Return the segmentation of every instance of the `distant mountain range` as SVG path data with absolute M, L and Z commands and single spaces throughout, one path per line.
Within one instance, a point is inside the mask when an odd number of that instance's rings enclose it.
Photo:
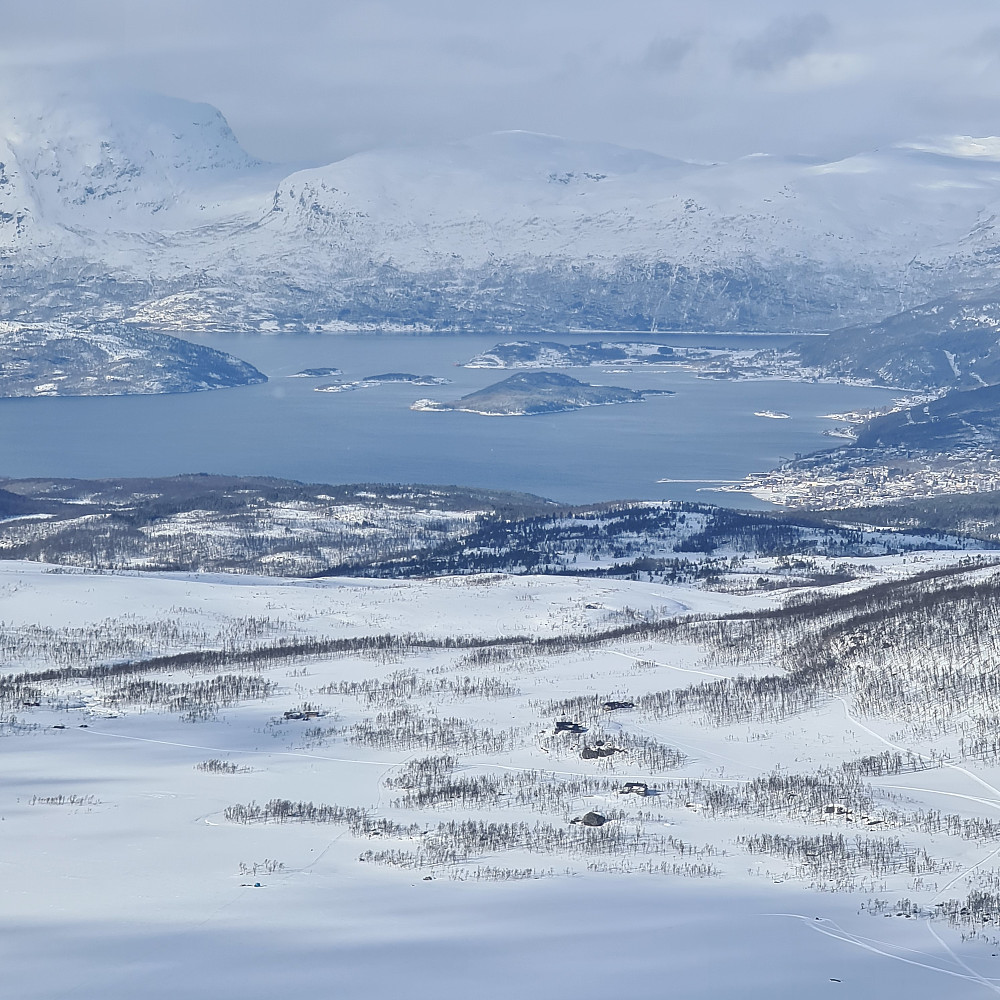
M 324 167 L 294 172 L 250 158 L 215 108 L 156 96 L 97 101 L 78 97 L 19 102 L 0 111 L 0 318 L 18 322 L 61 320 L 82 325 L 108 319 L 158 332 L 377 329 L 533 331 L 587 329 L 825 330 L 868 323 L 964 288 L 982 291 L 999 284 L 1000 139 L 953 139 L 872 150 L 835 162 L 757 155 L 726 164 L 689 163 L 630 149 L 521 132 L 498 133 L 455 143 L 362 153 Z

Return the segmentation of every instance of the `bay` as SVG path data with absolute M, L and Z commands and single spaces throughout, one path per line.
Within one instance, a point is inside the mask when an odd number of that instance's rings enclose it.
M 267 384 L 179 395 L 16 399 L 0 400 L 0 475 L 11 477 L 126 477 L 202 472 L 237 475 L 264 475 L 328 483 L 387 482 L 472 486 L 526 491 L 568 502 L 673 498 L 760 508 L 768 506 L 747 495 L 711 492 L 716 485 L 772 468 L 782 460 L 838 444 L 822 432 L 835 425 L 824 414 L 883 405 L 899 394 L 898 390 L 775 380 L 737 382 L 702 379 L 682 370 L 641 368 L 623 374 L 590 369 L 564 369 L 571 376 L 592 383 L 673 390 L 675 395 L 650 397 L 645 402 L 526 417 L 486 417 L 467 412 L 413 412 L 409 406 L 418 398 L 452 399 L 505 378 L 510 372 L 458 367 L 504 338 L 495 335 L 418 336 L 365 334 L 314 336 L 192 336 L 188 339 L 229 352 L 254 364 L 271 379 Z M 340 368 L 346 381 L 392 371 L 448 377 L 453 384 L 428 387 L 397 383 L 333 394 L 313 391 L 327 380 L 289 377 L 301 369 L 329 366 Z M 659 334 L 652 337 L 618 335 L 604 339 L 644 339 L 685 346 L 757 347 L 788 342 L 784 337 Z M 591 334 L 552 337 L 565 344 L 599 339 Z M 755 418 L 760 409 L 786 412 L 791 419 Z

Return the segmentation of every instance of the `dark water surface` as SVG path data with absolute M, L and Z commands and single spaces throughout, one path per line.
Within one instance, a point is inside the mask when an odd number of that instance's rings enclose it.
M 679 370 L 610 374 L 599 368 L 563 370 L 582 381 L 638 388 L 668 388 L 677 395 L 651 397 L 644 402 L 529 417 L 488 417 L 467 413 L 415 412 L 408 408 L 418 398 L 452 399 L 505 378 L 512 372 L 455 367 L 498 341 L 497 335 L 436 337 L 359 334 L 355 335 L 267 337 L 237 335 L 189 338 L 230 352 L 254 364 L 272 380 L 266 385 L 178 395 L 0 400 L 0 475 L 85 477 L 148 476 L 196 472 L 276 476 L 315 482 L 412 482 L 514 489 L 574 502 L 629 498 L 674 498 L 763 507 L 750 496 L 701 491 L 712 480 L 732 480 L 773 467 L 780 459 L 836 445 L 821 432 L 835 425 L 820 415 L 883 404 L 900 393 L 891 390 L 781 381 L 729 382 L 701 379 Z M 399 383 L 335 394 L 313 391 L 323 380 L 286 377 L 302 368 L 339 367 L 347 380 L 393 371 L 445 376 L 452 385 L 423 387 Z M 653 340 L 674 344 L 753 347 L 781 343 L 781 338 L 658 334 Z M 787 421 L 755 417 L 754 410 L 789 412 Z M 552 338 L 564 343 L 598 339 L 591 335 Z M 700 482 L 657 483 L 662 478 Z

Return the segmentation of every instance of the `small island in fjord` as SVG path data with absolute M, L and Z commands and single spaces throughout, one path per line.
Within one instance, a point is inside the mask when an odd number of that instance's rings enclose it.
M 607 364 L 650 365 L 679 362 L 676 350 L 665 344 L 638 342 L 605 342 L 599 341 L 570 345 L 549 341 L 512 341 L 498 344 L 470 359 L 464 366 L 468 368 L 524 368 L 535 369 L 559 367 L 583 367 Z
M 338 392 L 349 391 L 361 388 L 370 388 L 387 384 L 400 383 L 419 385 L 435 385 L 448 384 L 451 380 L 446 378 L 432 375 L 417 375 L 406 373 L 398 373 L 394 372 L 370 376 L 356 381 L 326 384 L 315 387 L 315 391 L 324 392 Z
M 648 395 L 672 395 L 671 390 L 634 390 L 621 387 L 593 385 L 579 381 L 569 376 L 551 372 L 530 372 L 516 374 L 504 380 L 450 402 L 441 402 L 425 399 L 417 400 L 411 408 L 417 410 L 442 411 L 466 411 L 492 416 L 520 416 L 573 410 L 588 406 L 640 402 Z
M 301 370 L 288 376 L 291 378 L 321 378 L 338 376 L 342 374 L 341 369 L 330 366 L 324 367 L 314 367 Z

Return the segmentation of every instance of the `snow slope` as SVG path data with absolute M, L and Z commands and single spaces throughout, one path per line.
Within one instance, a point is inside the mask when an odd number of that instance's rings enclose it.
M 915 257 L 939 263 L 995 236 L 990 216 L 1000 204 L 1000 156 L 971 155 L 957 142 L 938 152 L 914 145 L 873 151 L 831 163 L 758 154 L 727 164 L 688 163 L 623 148 L 522 132 L 503 132 L 443 146 L 367 153 L 288 177 L 279 185 L 273 205 L 283 227 L 306 232 L 337 247 L 346 239 L 378 248 L 395 262 L 410 269 L 440 266 L 457 256 L 467 264 L 548 257 L 605 263 L 624 257 L 698 267 L 748 260 L 775 262 L 804 258 L 845 267 L 850 252 L 878 267 L 901 267 Z
M 623 639 L 597 647 L 475 663 L 462 650 L 425 648 L 386 657 L 352 654 L 284 660 L 262 672 L 275 686 L 265 698 L 236 700 L 202 716 L 146 703 L 79 674 L 48 682 L 40 705 L 5 710 L 0 788 L 0 950 L 6 987 L 18 998 L 237 997 L 310 991 L 346 999 L 566 996 L 595 992 L 659 1000 L 666 992 L 691 998 L 853 995 L 868 1000 L 890 996 L 975 998 L 998 992 L 992 929 L 970 939 L 944 921 L 896 917 L 894 901 L 905 895 L 927 906 L 989 883 L 996 844 L 903 825 L 879 832 L 831 813 L 811 817 L 780 793 L 769 812 L 747 816 L 684 806 L 683 797 L 782 780 L 782 774 L 817 773 L 900 741 L 889 719 L 858 718 L 838 699 L 796 716 L 708 725 L 699 715 L 653 718 L 626 711 L 605 712 L 608 740 L 651 738 L 684 753 L 675 769 L 657 775 L 640 766 L 581 759 L 574 738 L 553 735 L 547 700 L 619 690 L 637 695 L 736 674 L 733 663 L 681 642 Z M 687 610 L 715 614 L 774 606 L 774 599 L 740 598 L 641 583 L 491 576 L 426 582 L 282 581 L 218 576 L 56 573 L 28 564 L 0 564 L 4 680 L 30 663 L 32 671 L 301 637 L 339 637 L 418 630 L 429 636 L 572 635 L 630 620 L 640 608 L 665 621 Z M 512 779 L 506 796 L 407 806 L 405 775 L 428 754 L 457 751 L 418 749 L 406 719 L 378 746 L 370 726 L 394 704 L 422 718 L 519 734 L 505 750 L 462 749 L 453 779 Z M 997 807 L 996 769 L 969 763 L 879 779 L 879 810 L 908 812 L 919 805 L 992 819 Z M 884 837 L 881 875 L 846 874 L 845 894 L 801 863 L 741 846 L 740 835 L 843 835 L 848 846 Z M 374 858 L 382 850 L 433 850 L 435 831 L 450 820 L 525 824 L 539 832 L 530 849 L 502 846 L 414 869 Z M 363 808 L 368 832 L 339 823 L 233 821 L 226 807 L 276 798 Z M 650 850 L 597 851 L 600 834 L 568 823 L 587 809 L 604 811 Z M 886 579 L 955 559 L 944 553 L 885 560 Z M 137 675 L 170 686 L 205 677 L 204 669 L 181 666 Z M 612 790 L 629 777 L 643 778 L 663 791 L 645 799 Z M 545 826 L 570 831 L 567 850 L 548 851 Z M 283 717 L 306 700 L 326 714 L 309 721 Z M 418 832 L 378 831 L 381 821 L 418 823 Z M 873 894 L 891 903 L 887 910 L 865 911 Z M 740 666 L 750 676 L 774 669 L 762 662 Z M 518 794 L 548 795 L 539 810 Z

